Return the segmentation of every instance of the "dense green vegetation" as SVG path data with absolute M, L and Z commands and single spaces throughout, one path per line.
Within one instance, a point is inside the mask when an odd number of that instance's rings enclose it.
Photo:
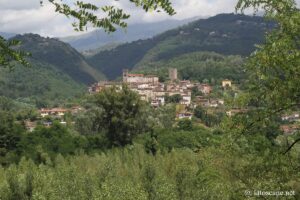
M 132 143 L 133 138 L 138 134 L 145 132 L 150 128 L 147 126 L 148 120 L 148 116 L 146 116 L 145 107 L 146 107 L 145 102 L 142 101 L 137 93 L 132 92 L 126 85 L 123 85 L 121 91 L 114 87 L 106 89 L 92 97 L 88 102 L 86 116 L 78 120 L 79 126 L 84 127 L 88 127 L 88 132 L 97 132 L 95 133 L 103 132 L 106 136 L 110 143 L 109 146 L 124 146 Z M 89 122 L 85 124 L 88 120 Z
M 17 107 L 15 103 L 5 98 L 1 98 L 0 129 L 0 151 L 1 155 L 0 182 L 0 194 L 3 199 L 39 199 L 43 198 L 56 199 L 66 198 L 77 199 L 115 199 L 122 195 L 121 199 L 245 199 L 245 190 L 265 190 L 296 191 L 295 195 L 287 196 L 287 199 L 298 198 L 299 177 L 295 167 L 299 161 L 299 146 L 287 156 L 283 155 L 282 151 L 287 148 L 285 140 L 291 140 L 295 137 L 283 136 L 277 126 L 263 128 L 256 126 L 259 131 L 244 135 L 240 133 L 240 128 L 232 129 L 232 125 L 236 123 L 240 116 L 229 118 L 223 118 L 222 124 L 215 123 L 210 130 L 199 124 L 197 119 L 175 121 L 175 106 L 171 104 L 165 107 L 154 109 L 141 102 L 136 94 L 124 87 L 122 92 L 113 87 L 93 96 L 87 98 L 84 105 L 87 110 L 83 115 L 73 116 L 76 121 L 75 127 L 71 122 L 65 126 L 53 119 L 53 124 L 49 129 L 40 125 L 32 132 L 26 132 L 23 121 L 32 118 L 34 114 L 19 115 L 24 110 Z M 197 107 L 196 117 L 204 121 L 208 114 Z
M 300 55 L 299 51 L 300 13 L 293 0 L 280 1 L 268 0 L 240 0 L 237 8 L 243 10 L 250 7 L 264 6 L 266 16 L 278 22 L 278 28 L 267 35 L 266 42 L 247 62 L 248 85 L 244 85 L 244 91 L 235 98 L 231 104 L 248 110 L 230 117 L 220 117 L 222 123 L 209 124 L 210 128 L 204 127 L 198 120 L 205 121 L 209 115 L 199 107 L 195 108 L 195 118 L 191 120 L 183 120 L 175 121 L 175 106 L 170 104 L 165 107 L 154 109 L 140 102 L 136 94 L 124 87 L 122 91 L 112 88 L 90 97 L 83 102 L 86 112 L 72 119 L 76 121 L 75 125 L 70 123 L 63 126 L 55 118 L 50 128 L 39 126 L 32 132 L 26 132 L 23 121 L 34 117 L 34 113 L 20 115 L 22 106 L 6 98 L 0 98 L 0 198 L 7 200 L 50 199 L 136 199 L 159 200 L 234 199 L 239 200 L 248 199 L 300 199 L 300 178 L 299 168 L 300 158 L 299 131 L 292 135 L 284 135 L 279 128 L 279 118 L 283 111 L 299 109 L 299 77 Z
M 20 137 L 17 133 L 23 130 L 19 125 L 14 125 L 14 129 L 10 129 L 11 123 L 8 119 L 4 128 L 2 124 L 0 130 L 6 132 L 6 137 L 1 136 L 1 163 L 5 164 L 3 158 L 6 159 L 6 167 L 0 169 L 0 192 L 2 199 L 70 199 L 163 199 L 245 199 L 245 190 L 262 190 L 295 191 L 296 195 L 286 196 L 286 199 L 298 199 L 299 177 L 294 168 L 299 161 L 295 152 L 288 157 L 279 153 L 285 147 L 283 138 L 274 144 L 260 133 L 249 136 L 240 136 L 236 138 L 234 145 L 230 142 L 232 139 L 225 128 L 226 134 L 220 134 L 215 135 L 205 129 L 195 126 L 186 131 L 186 125 L 177 128 L 156 130 L 154 145 L 150 135 L 144 134 L 137 138 L 133 145 L 122 148 L 107 150 L 102 143 L 96 140 L 96 136 L 77 136 L 70 133 L 66 128 L 56 124 L 50 128 L 38 128 L 34 132 L 24 134 Z M 9 148 L 7 152 L 3 152 L 3 140 Z M 19 160 L 23 156 L 18 165 L 8 164 Z M 149 150 L 155 148 L 155 156 Z M 105 152 L 101 152 L 101 148 L 105 148 Z M 84 154 L 83 150 L 91 155 Z M 96 142 L 101 145 L 96 147 Z
M 25 52 L 30 52 L 31 56 L 27 58 L 28 66 L 25 67 L 15 63 L 13 68 L 0 68 L 0 96 L 5 96 L 23 102 L 29 103 L 37 106 L 38 107 L 47 107 L 56 106 L 69 99 L 81 97 L 80 96 L 87 91 L 86 84 L 90 84 L 95 82 L 98 80 L 103 80 L 105 76 L 88 65 L 83 56 L 70 46 L 56 39 L 46 38 L 33 34 L 27 34 L 23 35 L 18 35 L 12 38 L 21 42 L 17 47 Z
M 43 107 L 54 106 L 67 100 L 75 97 L 79 97 L 86 91 L 86 87 L 82 84 L 80 84 L 75 81 L 63 72 L 58 70 L 54 66 L 47 64 L 42 63 L 32 60 L 31 63 L 31 67 L 27 68 L 21 67 L 20 66 L 16 67 L 11 71 L 11 70 L 4 68 L 0 69 L 0 96 L 4 96 L 12 98 L 25 103 L 30 103 L 39 107 Z
M 0 129 L 1 165 L 8 165 L 12 163 L 16 163 L 24 156 L 31 159 L 37 163 L 45 163 L 48 159 L 53 161 L 58 154 L 67 155 L 73 155 L 77 152 L 82 151 L 88 153 L 100 152 L 115 147 L 122 147 L 136 143 L 145 145 L 145 150 L 149 150 L 148 142 L 155 137 L 158 143 L 154 151 L 170 151 L 174 148 L 186 148 L 195 149 L 207 146 L 211 142 L 218 140 L 219 136 L 212 135 L 209 130 L 197 125 L 194 126 L 191 121 L 187 120 L 181 121 L 176 125 L 175 120 L 175 107 L 171 105 L 156 110 L 148 105 L 141 101 L 138 95 L 127 88 L 123 85 L 123 90 L 119 91 L 115 88 L 109 88 L 98 94 L 87 98 L 85 103 L 86 111 L 80 115 L 67 115 L 64 120 L 71 122 L 65 126 L 60 124 L 60 118 L 45 118 L 40 121 L 36 129 L 32 133 L 25 130 L 25 121 L 31 121 L 36 119 L 37 115 L 34 111 L 29 109 L 25 112 L 25 109 L 10 100 L 6 98 L 0 98 L 0 104 L 1 108 Z M 50 121 L 54 124 L 49 128 L 41 124 L 46 121 Z M 76 124 L 74 126 L 71 120 L 75 120 Z
M 8 41 L 6 38 L 0 35 L 0 67 L 13 67 L 15 63 L 18 63 L 24 66 L 28 66 L 29 63 L 26 61 L 25 57 L 29 55 L 28 51 L 27 53 L 19 50 L 16 50 L 15 47 L 20 44 L 20 41 L 11 39 L 11 40 Z
M 179 78 L 185 80 L 195 80 L 201 82 L 209 82 L 214 85 L 218 83 L 219 84 L 221 80 L 226 79 L 234 80 L 238 82 L 246 78 L 246 74 L 243 65 L 244 59 L 241 58 L 241 56 L 226 56 L 211 52 L 196 52 L 192 53 L 184 54 L 183 55 L 170 59 L 154 62 L 150 62 L 134 70 L 135 71 L 148 74 L 153 73 L 158 74 L 164 80 L 168 78 L 168 68 L 177 68 Z
M 36 34 L 26 34 L 22 35 L 18 35 L 12 38 L 21 42 L 20 49 L 27 52 L 31 52 L 31 58 L 41 63 L 45 63 L 54 67 L 58 70 L 63 72 L 70 77 L 75 81 L 79 83 L 90 84 L 102 79 L 102 81 L 105 77 L 102 73 L 94 69 L 88 65 L 83 56 L 74 49 L 69 45 L 58 40 L 54 38 L 44 38 Z
M 263 43 L 263 36 L 266 30 L 271 28 L 273 24 L 265 22 L 263 18 L 259 17 L 254 17 L 242 15 L 228 14 L 221 14 L 211 18 L 198 20 L 182 27 L 168 31 L 150 39 L 137 41 L 119 46 L 112 50 L 101 52 L 88 59 L 90 64 L 96 69 L 101 70 L 109 79 L 113 79 L 121 75 L 123 69 L 133 69 L 142 67 L 150 62 L 155 62 L 162 61 L 174 58 L 183 54 L 200 51 L 211 51 L 226 55 L 237 55 L 248 56 L 255 48 L 255 44 Z

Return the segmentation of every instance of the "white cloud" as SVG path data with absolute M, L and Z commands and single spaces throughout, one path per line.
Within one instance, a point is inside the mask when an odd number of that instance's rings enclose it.
M 77 34 L 70 24 L 74 21 L 54 12 L 54 7 L 44 0 L 44 6 L 40 7 L 40 0 L 0 0 L 0 31 L 3 32 L 24 33 L 28 32 L 37 33 L 46 36 L 64 36 Z M 234 12 L 234 7 L 237 1 L 238 0 L 172 0 L 173 5 L 177 13 L 176 15 L 171 17 L 164 13 L 163 12 L 159 13 L 154 12 L 150 13 L 146 13 L 142 10 L 137 8 L 127 0 L 112 1 L 110 0 L 85 0 L 98 5 L 100 5 L 111 3 L 116 6 L 122 8 L 125 12 L 130 13 L 131 17 L 128 24 L 147 22 L 159 21 L 172 18 L 173 19 L 183 19 L 201 16 L 212 16 L 221 13 L 225 13 Z M 76 0 L 65 0 L 63 1 L 71 3 Z M 300 4 L 300 0 L 297 0 L 298 4 Z
M 2 9 L 3 10 L 18 10 L 31 9 L 40 7 L 40 0 L 0 0 L 0 13 Z

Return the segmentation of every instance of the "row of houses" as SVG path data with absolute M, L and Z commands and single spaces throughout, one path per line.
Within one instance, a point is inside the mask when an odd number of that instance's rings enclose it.
M 61 118 L 62 117 L 67 113 L 69 112 L 73 114 L 76 114 L 83 111 L 85 109 L 79 106 L 75 106 L 69 109 L 65 108 L 43 108 L 39 110 L 40 115 L 43 119 L 44 118 L 48 116 Z
M 192 104 L 191 99 L 192 89 L 196 88 L 200 91 L 205 95 L 209 95 L 212 91 L 212 87 L 208 84 L 194 83 L 188 80 L 178 80 L 177 75 L 177 69 L 169 69 L 169 77 L 171 81 L 164 83 L 159 82 L 159 78 L 154 75 L 134 74 L 130 74 L 127 69 L 123 71 L 123 81 L 121 82 L 102 81 L 94 84 L 89 88 L 89 93 L 97 93 L 106 88 L 113 87 L 122 88 L 122 84 L 128 85 L 130 89 L 136 92 L 140 95 L 141 99 L 150 102 L 153 106 L 157 107 L 165 104 L 166 101 L 165 96 L 181 95 L 181 99 L 180 104 L 188 106 Z
M 195 100 L 195 104 L 204 107 L 216 108 L 220 106 L 223 106 L 225 102 L 224 101 L 223 99 L 218 99 L 208 98 L 205 96 L 196 96 L 194 102 Z
M 65 125 L 68 123 L 64 120 L 64 116 L 68 113 L 75 115 L 81 112 L 84 112 L 84 108 L 83 108 L 79 106 L 75 106 L 71 108 L 43 108 L 39 110 L 40 119 L 35 121 L 29 121 L 31 120 L 24 121 L 24 125 L 28 131 L 32 131 L 36 128 L 37 124 L 43 125 L 44 127 L 48 127 L 52 126 L 52 120 L 55 119 L 56 121 L 58 120 L 60 124 Z M 48 117 L 52 118 L 53 119 L 48 119 Z
M 179 80 L 177 76 L 177 69 L 170 68 L 169 71 L 169 82 L 161 83 L 158 76 L 153 75 L 135 74 L 129 73 L 129 70 L 124 70 L 123 73 L 122 82 L 102 81 L 94 84 L 88 89 L 90 94 L 97 93 L 104 89 L 104 88 L 115 87 L 122 89 L 122 85 L 125 84 L 133 91 L 139 94 L 142 100 L 150 102 L 153 107 L 157 107 L 162 106 L 166 104 L 166 98 L 171 96 L 178 95 L 181 97 L 179 104 L 183 105 L 187 107 L 199 105 L 206 107 L 216 108 L 220 106 L 224 105 L 224 100 L 220 99 L 212 99 L 207 97 L 213 90 L 209 84 L 205 84 L 197 82 L 192 82 L 188 80 Z M 190 119 L 192 117 L 192 113 L 185 111 L 177 114 L 177 119 L 186 118 Z M 195 88 L 202 93 L 203 96 L 197 96 L 194 102 L 192 102 L 192 92 Z M 222 81 L 222 87 L 225 88 L 232 87 L 232 82 L 226 79 Z
M 289 114 L 285 114 L 281 116 L 282 121 L 295 122 L 300 122 L 300 114 L 297 112 L 296 112 Z

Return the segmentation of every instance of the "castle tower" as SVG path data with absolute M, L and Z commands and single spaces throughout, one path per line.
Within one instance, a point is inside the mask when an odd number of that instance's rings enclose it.
M 127 80 L 128 76 L 128 72 L 129 74 L 128 69 L 124 69 L 123 72 L 123 82 L 125 83 L 129 82 Z
M 169 77 L 171 81 L 177 80 L 177 69 L 175 68 L 169 68 Z

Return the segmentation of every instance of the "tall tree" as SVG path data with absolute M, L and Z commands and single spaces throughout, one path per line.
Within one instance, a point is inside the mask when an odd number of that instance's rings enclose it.
M 19 144 L 21 137 L 22 132 L 24 131 L 20 125 L 15 124 L 13 116 L 10 113 L 3 111 L 0 110 L 0 165 L 2 164 L 4 165 L 10 162 L 8 156 L 9 153 L 13 158 L 15 153 L 17 154 L 20 153 L 18 147 L 19 149 Z
M 132 139 L 138 134 L 148 130 L 147 123 L 147 116 L 145 104 L 140 98 L 138 94 L 132 91 L 125 85 L 123 85 L 121 90 L 114 87 L 105 89 L 98 94 L 92 97 L 91 103 L 94 104 L 97 109 L 88 110 L 88 115 L 91 115 L 92 124 L 96 131 L 105 133 L 112 146 L 123 146 L 132 143 Z

